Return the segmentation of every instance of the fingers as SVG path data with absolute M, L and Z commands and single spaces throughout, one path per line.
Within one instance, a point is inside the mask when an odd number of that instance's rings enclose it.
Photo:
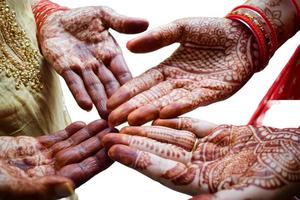
M 138 108 L 130 113 L 128 117 L 128 123 L 131 125 L 136 126 L 144 124 L 149 121 L 159 118 L 160 112 L 161 109 L 166 106 L 173 102 L 174 102 L 184 97 L 188 94 L 188 91 L 184 89 L 180 88 L 176 89 L 174 89 L 167 94 L 163 95 L 161 92 L 161 97 L 157 96 L 157 99 L 150 100 L 147 105 L 143 105 Z M 141 95 L 145 95 L 148 91 L 144 91 Z M 137 95 L 137 96 L 132 99 L 139 99 L 139 95 Z M 163 91 L 167 91 L 165 87 Z
M 125 84 L 126 83 L 133 78 L 130 71 L 124 59 L 122 54 L 119 54 L 112 59 L 110 63 L 110 69 L 113 73 L 121 85 Z
M 109 110 L 113 110 L 123 103 L 130 99 L 132 97 L 142 92 L 163 81 L 164 77 L 162 73 L 156 69 L 152 69 L 133 79 L 121 87 L 108 101 L 108 105 L 107 105 Z
M 120 87 L 120 85 L 118 81 L 111 71 L 101 62 L 103 61 L 99 61 L 100 63 L 98 68 L 97 69 L 97 75 L 104 86 L 106 91 L 106 95 L 108 98 L 112 96 Z
M 102 138 L 108 133 L 114 132 L 114 130 L 109 128 L 107 128 L 93 137 L 92 137 L 85 141 L 73 147 L 64 150 L 57 153 L 55 157 L 56 159 L 56 168 L 60 168 L 68 164 L 75 163 L 79 162 L 94 154 L 99 151 L 102 147 L 101 142 L 101 138 Z
M 38 140 L 43 146 L 48 147 L 49 147 L 61 141 L 66 139 L 72 135 L 86 126 L 87 125 L 83 122 L 75 122 L 71 124 L 66 128 L 56 133 L 51 135 L 47 135 L 39 137 Z
M 173 144 L 182 148 L 188 151 L 190 151 L 193 149 L 195 141 L 196 141 L 196 137 L 193 133 L 186 131 L 179 131 L 177 130 L 164 127 L 153 126 L 149 127 L 137 127 L 129 126 L 131 127 L 126 127 L 121 130 L 120 133 L 130 135 L 135 135 L 153 139 L 164 143 Z
M 75 146 L 88 139 L 99 133 L 104 129 L 108 127 L 107 122 L 103 120 L 97 120 L 89 124 L 75 133 L 71 136 L 65 140 L 55 144 L 50 148 L 50 150 L 53 154 L 54 155 L 60 151 L 68 148 L 72 146 Z
M 131 51 L 135 53 L 142 53 L 154 51 L 163 47 L 167 46 L 176 42 L 180 42 L 182 34 L 183 34 L 183 26 L 181 22 L 179 21 L 175 21 L 171 23 L 160 27 L 143 34 L 140 36 L 134 39 L 130 40 L 127 44 L 127 48 Z
M 74 72 L 70 69 L 68 67 L 68 69 L 62 72 L 61 76 L 63 77 L 71 92 L 76 101 L 81 108 L 88 111 L 92 109 L 93 105 L 93 103 L 90 97 L 85 88 L 84 83 L 79 75 Z
M 112 146 L 117 145 L 125 145 L 134 149 L 150 153 L 161 157 L 167 159 L 176 161 L 181 163 L 186 164 L 190 163 L 192 157 L 192 153 L 182 148 L 182 147 L 164 143 L 148 138 L 139 136 L 134 136 L 123 134 L 109 134 L 104 137 L 102 143 L 106 148 L 106 149 L 110 149 Z
M 86 90 L 87 90 L 98 111 L 99 115 L 104 119 L 107 119 L 108 114 L 106 106 L 107 98 L 105 90 L 102 84 L 99 79 L 91 68 L 87 68 L 87 69 L 82 71 L 82 75 Z
M 219 99 L 220 91 L 213 90 L 204 88 L 200 88 L 195 91 L 192 91 L 189 95 L 174 102 L 168 105 L 161 109 L 159 117 L 163 119 L 173 118 L 179 116 L 192 110 L 200 106 L 204 106 L 212 103 Z
M 113 162 L 107 155 L 105 150 L 103 149 L 102 149 L 93 156 L 89 157 L 82 161 L 82 162 L 69 165 L 66 166 L 61 169 L 60 168 L 59 174 L 65 177 L 69 178 L 75 183 L 76 187 L 80 186 L 91 178 L 96 175 L 110 166 Z
M 195 134 L 199 137 L 201 138 L 206 136 L 210 134 L 212 130 L 216 128 L 218 126 L 214 124 L 206 121 L 196 119 L 187 117 L 179 117 L 181 118 L 165 119 L 158 119 L 154 121 L 153 121 L 152 125 L 159 126 L 163 126 L 171 128 L 180 130 L 184 130 L 189 131 Z
M 102 19 L 107 26 L 119 32 L 124 33 L 130 34 L 139 33 L 145 31 L 148 27 L 149 24 L 147 20 L 140 18 L 126 17 L 128 16 L 121 15 L 116 12 L 110 8 L 106 7 L 101 7 L 100 10 L 102 18 Z
M 184 193 L 193 194 L 197 191 L 198 183 L 199 178 L 196 175 L 198 170 L 196 166 L 191 165 L 188 167 L 181 163 L 171 160 L 160 157 L 153 154 L 135 149 L 127 146 L 121 145 L 114 145 L 108 152 L 109 156 L 114 160 L 119 162 L 144 174 L 150 178 L 157 181 L 177 191 L 186 192 Z
M 118 125 L 126 121 L 130 113 L 134 112 L 138 108 L 148 104 L 158 98 L 169 92 L 173 89 L 173 84 L 167 81 L 159 83 L 158 84 L 150 88 L 150 89 L 135 96 L 134 97 L 118 107 L 110 113 L 109 119 L 109 123 L 112 125 Z M 130 118 L 130 121 L 131 125 L 140 125 L 142 121 L 151 120 L 151 118 L 155 117 L 157 112 L 157 106 L 152 106 L 154 107 L 150 107 L 145 108 L 146 112 L 142 111 L 142 115 L 144 115 L 140 117 L 142 118 L 140 121 L 139 115 L 136 117 Z M 133 89 L 132 86 L 131 89 Z

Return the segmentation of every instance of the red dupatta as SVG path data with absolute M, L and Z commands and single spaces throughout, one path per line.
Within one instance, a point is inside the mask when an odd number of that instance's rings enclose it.
M 266 95 L 260 103 L 257 109 L 248 124 L 253 125 L 262 125 L 262 123 L 265 113 L 269 110 L 272 105 L 270 102 L 272 100 L 300 100 L 300 45 L 299 45 L 292 57 L 280 74 L 269 90 Z

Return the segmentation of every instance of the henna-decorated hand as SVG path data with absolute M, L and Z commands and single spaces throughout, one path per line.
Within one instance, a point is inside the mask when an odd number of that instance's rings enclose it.
M 194 199 L 240 200 L 245 199 L 259 200 L 276 199 L 285 200 L 299 192 L 300 180 L 300 129 L 278 129 L 266 127 L 240 126 L 223 125 L 217 126 L 209 123 L 188 118 L 179 118 L 175 119 L 161 119 L 154 121 L 154 127 L 124 127 L 119 134 L 108 134 L 102 140 L 105 147 L 109 149 L 108 153 L 111 158 L 128 166 L 175 190 L 192 195 L 204 194 Z
M 65 11 L 56 12 L 48 17 L 41 28 L 39 40 L 43 54 L 47 60 L 64 79 L 80 107 L 86 110 L 91 110 L 94 103 L 102 119 L 107 117 L 106 101 L 119 87 L 131 79 L 131 74 L 125 62 L 120 48 L 117 43 L 108 30 L 110 28 L 122 33 L 138 33 L 144 31 L 148 26 L 148 22 L 142 19 L 126 17 L 118 14 L 109 8 L 105 7 L 87 7 Z
M 130 125 L 139 125 L 157 118 L 170 118 L 175 117 L 199 107 L 227 98 L 241 88 L 254 73 L 254 68 L 257 64 L 256 56 L 258 55 L 256 42 L 251 32 L 248 31 L 247 27 L 237 22 L 222 18 L 189 18 L 185 19 L 181 19 L 152 31 L 128 42 L 128 49 L 134 52 L 146 52 L 153 51 L 176 42 L 181 44 L 174 54 L 157 66 L 130 81 L 119 89 L 108 101 L 108 109 L 112 111 L 109 116 L 109 122 L 112 126 L 120 124 L 127 120 Z
M 35 199 L 49 200 L 56 199 L 70 195 L 73 191 L 74 187 L 78 187 L 98 173 L 110 166 L 112 162 L 107 155 L 100 142 L 101 138 L 106 134 L 114 130 L 107 127 L 107 122 L 99 120 L 86 125 L 80 121 L 72 124 L 65 129 L 53 135 L 38 137 L 40 138 L 24 137 L 0 137 L 0 199 L 11 200 L 21 199 L 24 200 L 37 200 Z

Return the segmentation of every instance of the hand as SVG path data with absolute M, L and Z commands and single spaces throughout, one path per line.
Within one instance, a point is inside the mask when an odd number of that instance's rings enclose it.
M 118 125 L 128 120 L 130 125 L 140 125 L 157 118 L 170 118 L 175 117 L 201 106 L 207 105 L 224 99 L 231 96 L 242 87 L 253 74 L 258 61 L 257 57 L 258 55 L 257 45 L 254 38 L 248 28 L 240 23 L 223 18 L 189 18 L 178 20 L 143 35 L 128 42 L 128 49 L 134 52 L 148 52 L 153 51 L 176 42 L 180 42 L 180 47 L 168 58 L 160 64 L 122 86 L 108 101 L 108 109 L 112 111 L 109 116 L 109 123 L 113 126 Z
M 87 125 L 81 122 L 77 122 L 72 124 L 65 129 L 53 135 L 43 136 L 38 138 L 26 137 L 0 137 L 0 199 L 13 200 L 19 199 L 26 200 L 37 200 L 35 199 L 49 200 L 61 198 L 70 195 L 73 191 L 74 187 L 78 187 L 98 173 L 109 167 L 112 163 L 100 143 L 101 138 L 109 132 L 114 130 L 107 127 L 107 122 L 99 120 Z
M 117 43 L 108 30 L 110 28 L 122 33 L 137 33 L 145 30 L 148 26 L 148 22 L 142 19 L 125 17 L 116 13 L 108 7 L 87 7 L 85 8 L 74 9 L 67 11 L 60 11 L 49 16 L 43 24 L 40 35 L 40 43 L 43 54 L 49 63 L 53 66 L 57 73 L 63 77 L 77 102 L 80 107 L 86 110 L 91 110 L 94 103 L 102 119 L 107 117 L 106 100 L 123 84 L 131 79 L 131 74 L 125 62 L 120 48 Z
M 154 121 L 154 127 L 127 127 L 122 129 L 119 134 L 108 134 L 102 140 L 105 147 L 109 150 L 108 154 L 114 160 L 122 163 L 177 191 L 193 195 L 204 194 L 194 199 L 240 200 L 245 199 L 259 200 L 280 199 L 288 199 L 297 193 L 300 185 L 300 129 L 278 129 L 266 127 L 240 126 L 223 125 L 219 126 L 204 122 L 187 118 L 167 119 L 161 119 Z

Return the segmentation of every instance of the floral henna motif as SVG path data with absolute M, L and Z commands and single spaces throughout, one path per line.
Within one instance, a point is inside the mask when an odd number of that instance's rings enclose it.
M 298 27 L 297 23 L 295 19 L 297 19 L 296 14 L 293 9 L 293 6 L 289 0 L 250 0 L 245 3 L 252 6 L 257 7 L 263 11 L 275 29 L 280 44 L 282 44 L 288 39 L 292 36 L 298 31 L 297 28 Z
M 176 21 L 167 26 L 159 29 L 150 36 L 158 40 L 164 39 L 160 42 L 166 45 L 177 41 L 182 44 L 172 55 L 160 64 L 122 86 L 109 100 L 108 106 L 112 111 L 109 117 L 109 121 L 112 125 L 116 125 L 128 120 L 131 125 L 139 125 L 158 117 L 165 118 L 174 117 L 201 106 L 209 104 L 229 97 L 241 88 L 249 79 L 253 74 L 258 65 L 258 47 L 250 31 L 241 23 L 221 18 L 189 18 Z M 166 34 L 168 38 L 163 38 Z M 129 49 L 131 44 L 129 41 Z
M 107 7 L 88 7 L 72 9 L 59 9 L 55 12 L 50 8 L 57 5 L 45 0 L 46 5 L 34 5 L 39 8 L 35 10 L 35 14 L 40 22 L 39 42 L 44 56 L 51 65 L 64 79 L 79 106 L 85 110 L 90 110 L 94 105 L 102 118 L 107 118 L 108 112 L 106 106 L 107 98 L 111 96 L 120 86 L 131 79 L 131 74 L 124 59 L 120 48 L 116 41 L 109 32 L 109 28 L 115 29 L 116 31 L 124 33 L 136 33 L 144 31 L 148 27 L 148 22 L 142 19 L 122 16 L 111 9 Z M 44 14 L 48 10 L 50 14 Z M 46 16 L 39 18 L 42 15 Z
M 226 128 L 217 136 L 212 139 L 208 139 L 209 143 L 203 142 L 209 149 L 197 149 L 195 154 L 201 154 L 213 162 L 206 162 L 198 156 L 193 157 L 195 163 L 199 158 L 201 165 L 201 173 L 203 177 L 200 178 L 199 187 L 207 184 L 210 192 L 215 192 L 222 189 L 228 189 L 232 188 L 241 189 L 253 185 L 268 190 L 278 189 L 290 183 L 296 183 L 300 181 L 300 161 L 299 157 L 300 153 L 299 143 L 300 139 L 300 131 L 295 129 L 277 129 L 265 127 L 257 127 L 247 126 L 235 127 L 231 126 Z M 212 153 L 218 154 L 218 148 L 225 148 L 223 155 L 215 156 L 214 159 L 209 159 Z M 217 145 L 212 149 L 208 144 L 210 143 Z M 203 145 L 200 143 L 200 147 Z
M 239 199 L 247 199 L 248 191 L 252 196 L 255 190 L 259 194 L 276 195 L 280 194 L 283 199 L 297 194 L 293 187 L 299 187 L 300 177 L 300 129 L 279 129 L 267 127 L 241 126 L 223 125 L 212 128 L 210 131 L 205 130 L 211 134 L 203 138 L 193 139 L 197 146 L 196 150 L 184 149 L 180 146 L 185 137 L 190 140 L 189 135 L 184 127 L 190 128 L 192 122 L 199 123 L 199 120 L 185 120 L 167 119 L 165 120 L 158 120 L 153 123 L 156 125 L 165 125 L 169 127 L 177 127 L 184 130 L 177 130 L 159 126 L 151 127 L 128 127 L 120 131 L 121 134 L 114 134 L 104 139 L 106 148 L 112 145 L 117 145 L 120 143 L 127 145 L 127 154 L 123 154 L 120 150 L 117 156 L 112 155 L 112 158 L 125 164 L 130 162 L 126 161 L 133 158 L 135 165 L 129 165 L 136 169 L 167 186 L 174 189 L 188 194 L 195 195 L 206 193 L 216 193 L 224 191 L 230 191 L 230 194 L 244 195 Z M 136 158 L 128 157 L 125 155 L 134 155 L 130 151 L 135 152 L 139 152 Z M 166 131 L 174 134 L 174 138 L 166 137 Z M 182 132 L 180 139 L 174 140 L 179 134 L 178 132 Z M 259 195 L 257 197 L 251 196 L 252 199 L 260 199 Z M 187 121 L 188 125 L 181 125 Z M 156 131 L 151 131 L 152 127 Z M 123 161 L 118 159 L 122 157 Z M 194 135 L 202 135 L 198 133 Z
M 143 152 L 140 152 L 140 155 L 139 155 L 137 160 L 134 166 L 134 168 L 140 170 L 144 170 L 151 165 L 150 156 L 147 154 Z

